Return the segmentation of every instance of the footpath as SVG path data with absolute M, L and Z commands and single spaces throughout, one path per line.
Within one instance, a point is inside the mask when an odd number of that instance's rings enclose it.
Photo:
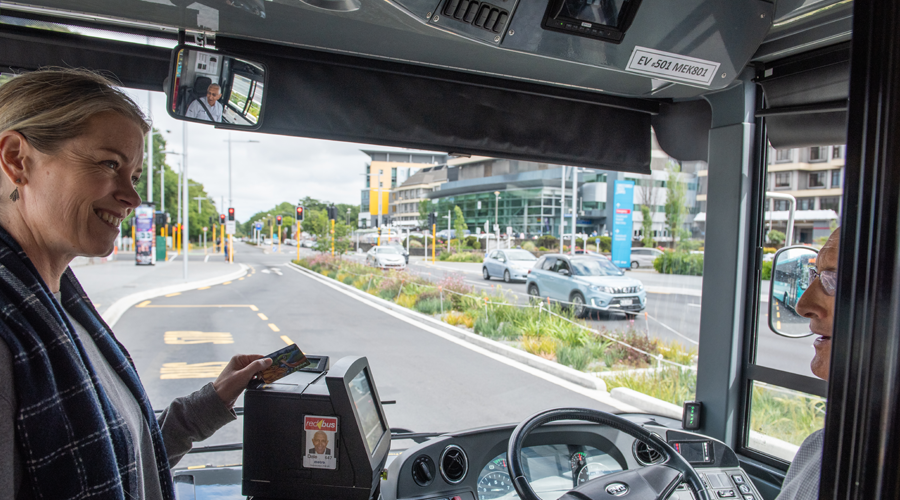
M 133 253 L 119 253 L 116 260 L 72 267 L 73 271 L 104 320 L 112 327 L 126 310 L 141 301 L 164 295 L 212 285 L 239 278 L 246 274 L 248 269 L 246 265 L 237 263 L 229 264 L 214 256 L 204 263 L 204 253 L 192 254 L 188 266 L 188 279 L 184 278 L 183 257 L 179 256 L 171 260 L 150 266 L 136 266 Z

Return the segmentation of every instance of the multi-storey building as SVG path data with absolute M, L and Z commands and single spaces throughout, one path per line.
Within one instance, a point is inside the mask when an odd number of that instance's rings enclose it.
M 768 171 L 766 182 L 768 192 L 788 194 L 796 198 L 797 203 L 795 215 L 794 243 L 813 243 L 816 239 L 829 235 L 840 216 L 843 191 L 842 183 L 844 166 L 845 146 L 818 146 L 816 147 L 789 149 L 770 149 Z M 767 199 L 765 217 L 768 229 L 785 231 L 788 217 L 789 201 L 780 199 Z
M 359 216 L 358 227 L 375 227 L 376 220 L 380 220 L 382 224 L 387 222 L 390 216 L 390 209 L 391 203 L 390 194 L 392 190 L 404 182 L 419 169 L 423 167 L 446 163 L 448 155 L 428 152 L 373 150 L 363 150 L 370 158 L 370 162 L 366 165 L 365 178 L 365 187 L 361 193 L 361 207 Z
M 392 224 L 399 226 L 415 227 L 420 225 L 420 221 L 427 218 L 427 214 L 419 213 L 420 202 L 428 200 L 428 195 L 445 182 L 456 180 L 456 175 L 449 175 L 451 168 L 447 165 L 438 165 L 431 167 L 422 167 L 399 186 L 392 191 L 390 197 L 390 215 Z M 455 174 L 459 171 L 452 169 Z

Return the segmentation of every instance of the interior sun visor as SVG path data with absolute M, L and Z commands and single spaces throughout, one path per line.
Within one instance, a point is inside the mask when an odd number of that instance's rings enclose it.
M 267 133 L 525 160 L 646 174 L 650 174 L 651 130 L 650 118 L 660 109 L 658 103 L 641 99 L 625 98 L 501 79 L 436 68 L 425 68 L 393 62 L 268 45 L 219 36 L 216 42 L 217 48 L 232 55 L 251 54 L 269 69 L 265 120 L 258 131 Z
M 659 114 L 653 116 L 651 120 L 658 142 L 663 151 L 670 156 L 681 161 L 708 161 L 709 143 L 709 134 L 712 124 L 712 111 L 708 101 L 701 99 L 696 100 L 668 103 L 661 103 Z
M 767 108 L 757 112 L 756 116 L 765 116 L 769 142 L 775 149 L 805 147 L 832 144 L 844 144 L 846 140 L 847 118 L 847 103 L 849 95 L 850 55 L 849 43 L 834 46 L 811 53 L 771 63 L 765 68 L 763 77 L 757 80 L 764 92 Z

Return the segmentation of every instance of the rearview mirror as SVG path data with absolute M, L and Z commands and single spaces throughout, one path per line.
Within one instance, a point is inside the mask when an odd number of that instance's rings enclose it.
M 558 273 L 564 276 L 569 276 L 570 274 L 569 270 L 562 268 L 564 269 L 559 269 Z
M 797 314 L 796 307 L 802 295 L 809 288 L 809 269 L 815 266 L 817 251 L 807 247 L 788 247 L 780 250 L 776 253 L 772 263 L 769 299 L 769 325 L 771 330 L 780 335 L 791 338 L 799 338 L 811 335 L 809 327 L 809 319 Z
M 168 98 L 167 111 L 172 118 L 201 123 L 213 123 L 218 127 L 245 130 L 255 129 L 260 126 L 264 107 L 267 72 L 263 64 L 231 56 L 207 49 L 179 45 L 174 50 L 166 91 Z

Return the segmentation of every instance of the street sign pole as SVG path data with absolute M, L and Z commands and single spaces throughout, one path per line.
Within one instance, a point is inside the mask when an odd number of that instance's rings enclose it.
M 335 251 L 335 221 L 333 218 L 331 221 L 331 234 L 332 238 L 331 249 L 331 253 L 332 257 L 334 257 Z
M 432 264 L 436 263 L 435 262 L 435 258 L 436 250 L 435 252 L 436 242 L 436 224 L 432 224 Z

